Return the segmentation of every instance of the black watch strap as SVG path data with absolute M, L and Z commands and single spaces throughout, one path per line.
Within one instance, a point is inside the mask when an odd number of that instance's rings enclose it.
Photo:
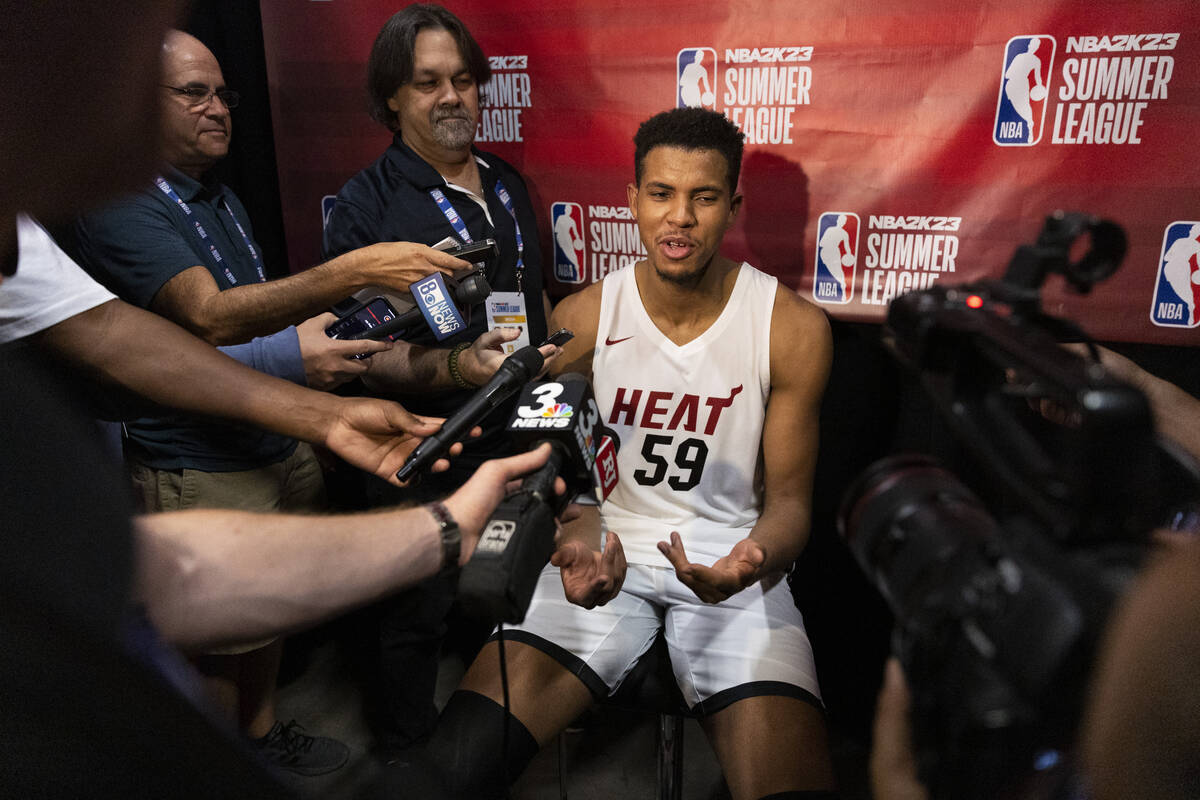
M 459 568 L 458 562 L 461 551 L 461 532 L 457 522 L 441 502 L 433 502 L 426 505 L 426 507 L 439 525 L 441 541 L 443 550 L 443 566 L 438 575 L 450 574 Z

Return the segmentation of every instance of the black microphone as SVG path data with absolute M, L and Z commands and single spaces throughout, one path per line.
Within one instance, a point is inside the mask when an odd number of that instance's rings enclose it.
M 481 270 L 471 273 L 456 281 L 446 281 L 454 300 L 460 308 L 469 308 L 483 301 L 491 292 L 491 288 Z M 419 323 L 428 322 L 419 304 L 399 314 L 391 320 L 371 328 L 360 331 L 344 338 L 348 340 L 366 339 L 379 340 Z
M 420 470 L 428 467 L 447 452 L 453 443 L 460 439 L 494 408 L 513 394 L 536 375 L 543 368 L 544 358 L 536 347 L 530 345 L 517 350 L 504 360 L 495 374 L 484 386 L 477 390 L 463 406 L 446 420 L 439 431 L 424 439 L 413 451 L 397 473 L 397 478 L 403 482 Z
M 510 438 L 535 448 L 548 441 L 552 447 L 548 463 L 523 479 L 520 489 L 508 495 L 498 506 L 484 530 L 472 556 L 459 575 L 459 601 L 469 614 L 495 622 L 517 623 L 523 620 L 541 571 L 554 550 L 555 518 L 571 499 L 596 484 L 605 495 L 616 481 L 615 440 L 604 427 L 589 383 L 581 374 L 568 373 L 555 380 L 526 386 L 506 430 Z M 562 477 L 568 486 L 563 496 L 554 494 L 555 478 Z

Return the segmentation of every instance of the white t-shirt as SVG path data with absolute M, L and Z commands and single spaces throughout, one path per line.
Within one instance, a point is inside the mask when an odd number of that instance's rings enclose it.
M 16 274 L 0 281 L 0 343 L 6 343 L 42 331 L 64 320 L 114 299 L 114 295 L 94 280 L 55 244 L 45 229 L 26 215 L 20 213 L 17 217 L 18 245 L 18 265 Z

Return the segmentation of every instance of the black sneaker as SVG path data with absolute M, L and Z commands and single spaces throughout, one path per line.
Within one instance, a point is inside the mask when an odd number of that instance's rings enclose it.
M 302 727 L 293 720 L 285 725 L 277 721 L 267 735 L 252 742 L 261 757 L 274 767 L 304 776 L 318 776 L 337 770 L 347 762 L 350 748 L 340 741 L 328 737 L 312 736 L 302 733 Z

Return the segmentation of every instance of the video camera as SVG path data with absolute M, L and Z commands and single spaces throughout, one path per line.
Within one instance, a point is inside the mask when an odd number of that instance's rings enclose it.
M 1049 217 L 1036 243 L 1018 248 L 1002 280 L 933 288 L 901 296 L 889 308 L 884 338 L 897 359 L 913 371 L 978 469 L 973 490 L 926 455 L 896 455 L 872 465 L 846 494 L 839 515 L 839 528 L 855 557 L 889 603 L 896 620 L 893 649 L 905 668 L 913 695 L 912 723 L 919 773 L 935 798 L 1071 797 L 1070 754 L 1095 651 L 1111 606 L 1142 561 L 1151 534 L 1177 508 L 1200 498 L 1200 483 L 1194 463 L 1155 438 L 1149 403 L 1139 391 L 1111 376 L 1103 367 L 1060 346 L 1062 342 L 1087 340 L 1078 327 L 1040 310 L 1040 287 L 1048 275 L 1059 274 L 1081 294 L 1115 271 L 1126 251 L 1125 235 L 1115 224 L 1080 214 L 1059 212 Z M 1087 243 L 1084 256 L 1072 262 L 1072 247 Z

